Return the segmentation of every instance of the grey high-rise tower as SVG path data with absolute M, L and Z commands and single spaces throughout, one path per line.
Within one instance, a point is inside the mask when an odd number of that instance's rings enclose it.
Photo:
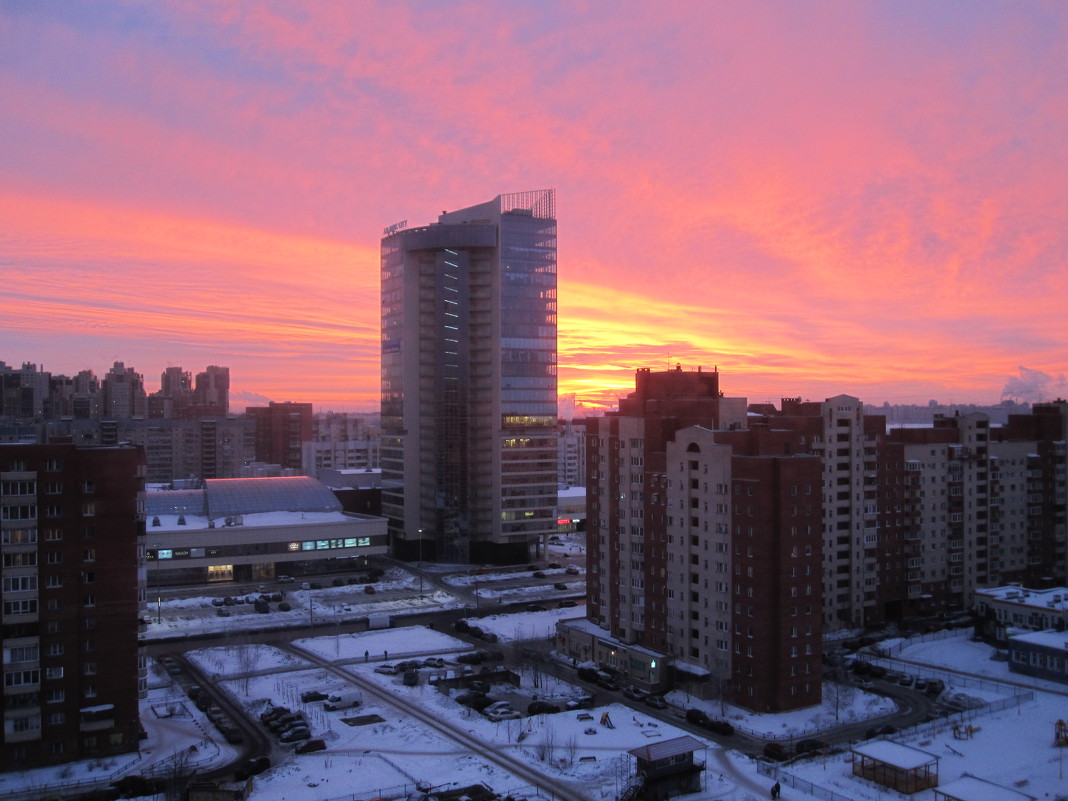
M 388 518 L 395 553 L 402 558 L 460 562 L 518 563 L 528 561 L 538 542 L 556 529 L 557 320 L 556 229 L 554 189 L 502 195 L 486 203 L 442 214 L 436 224 L 413 228 L 390 226 L 381 242 L 382 312 L 382 429 L 383 514 Z

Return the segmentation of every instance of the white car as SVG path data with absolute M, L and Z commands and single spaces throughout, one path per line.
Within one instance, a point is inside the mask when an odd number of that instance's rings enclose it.
M 501 722 L 501 721 L 518 719 L 522 718 L 522 714 L 512 709 L 503 709 L 505 710 L 490 711 L 484 712 L 485 717 L 492 722 Z
M 378 665 L 374 668 L 374 672 L 387 675 L 395 675 L 400 671 L 395 665 L 386 663 Z

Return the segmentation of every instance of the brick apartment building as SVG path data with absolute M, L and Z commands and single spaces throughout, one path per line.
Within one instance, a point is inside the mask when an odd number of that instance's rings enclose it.
M 2 696 L 3 746 L 0 750 L 0 771 L 106 756 L 136 749 L 140 729 L 138 705 L 146 676 L 138 642 L 139 622 L 144 601 L 141 561 L 144 529 L 140 510 L 144 463 L 140 449 L 129 447 L 78 447 L 67 442 L 40 445 L 0 444 L 0 550 L 2 554 L 2 635 L 4 683 Z
M 635 392 L 620 401 L 620 411 L 587 420 L 588 576 L 587 620 L 558 626 L 558 646 L 571 657 L 617 670 L 624 681 L 655 690 L 682 682 L 698 697 L 723 697 L 754 710 L 784 710 L 819 702 L 821 638 L 829 632 L 957 613 L 972 608 L 976 589 L 1014 582 L 1042 588 L 1066 583 L 1065 525 L 1067 402 L 1036 404 L 1030 415 L 1011 415 L 1006 425 L 994 427 L 983 413 L 937 417 L 932 426 L 888 429 L 884 416 L 865 414 L 861 400 L 843 394 L 817 403 L 785 398 L 780 408 L 722 397 L 717 374 L 677 370 L 660 373 L 638 370 Z

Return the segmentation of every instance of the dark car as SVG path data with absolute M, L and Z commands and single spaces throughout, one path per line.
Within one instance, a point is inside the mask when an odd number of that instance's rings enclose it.
M 536 603 L 532 603 L 527 605 L 526 609 L 531 612 L 548 611 L 547 607 L 541 604 Z
M 596 682 L 599 676 L 599 674 L 596 668 L 588 667 L 580 667 L 577 671 L 578 678 L 590 682 Z
M 527 712 L 529 715 L 552 714 L 558 713 L 562 710 L 558 705 L 545 701 L 533 701 L 528 705 Z
M 302 702 L 307 703 L 325 700 L 327 695 L 317 690 L 309 690 L 302 693 L 301 694 L 300 698 Z
M 822 750 L 828 747 L 827 742 L 813 738 L 807 738 L 801 740 L 796 743 L 795 748 L 796 753 L 800 755 Z
M 890 724 L 885 724 L 868 729 L 865 735 L 865 739 L 871 739 L 880 736 L 893 734 L 897 732 L 897 728 Z
M 304 726 L 286 730 L 279 738 L 280 742 L 285 743 L 292 743 L 310 738 L 310 730 Z
M 260 719 L 262 723 L 266 724 L 272 720 L 283 715 L 291 714 L 292 710 L 284 706 L 275 706 L 260 714 Z
M 604 675 L 599 675 L 596 681 L 597 685 L 605 689 L 612 691 L 616 691 L 620 689 L 619 684 L 611 677 Z
M 461 653 L 456 659 L 457 662 L 461 664 L 476 665 L 484 663 L 487 659 L 486 654 L 480 651 Z
M 579 575 L 581 571 L 578 567 L 570 566 L 565 569 L 565 573 L 569 575 Z
M 367 594 L 376 594 L 376 587 L 372 584 L 368 584 L 364 586 L 364 592 Z
M 570 599 L 566 599 L 559 602 L 559 608 L 573 608 L 577 606 L 577 601 Z
M 643 702 L 650 707 L 657 709 L 665 709 L 669 706 L 663 696 L 657 695 L 650 695 L 645 697 Z
M 553 585 L 556 590 L 560 590 L 565 591 L 568 589 L 568 585 L 562 582 L 558 582 Z
M 235 779 L 242 782 L 251 776 L 263 773 L 271 767 L 271 760 L 266 756 L 259 756 L 248 760 L 235 771 Z
M 469 624 L 465 619 L 460 619 L 454 622 L 454 628 L 457 632 L 464 633 L 468 632 L 470 628 Z
M 585 694 L 567 701 L 565 705 L 567 709 L 571 710 L 592 708 L 596 702 L 596 697 L 592 694 Z
M 735 731 L 733 725 L 726 721 L 717 719 L 709 719 L 707 725 L 706 723 L 708 729 L 713 732 L 725 736 L 733 736 Z
M 766 742 L 763 751 L 764 756 L 775 761 L 784 761 L 789 757 L 787 750 L 783 744 L 778 742 Z
M 488 631 L 484 631 L 480 637 L 487 642 L 493 643 L 497 643 L 499 641 L 499 637 L 496 633 Z
M 543 571 L 538 570 L 540 571 L 536 571 L 531 575 L 535 578 L 545 578 L 547 574 Z
M 630 685 L 623 690 L 623 696 L 635 701 L 642 701 L 648 695 L 647 691 L 643 690 L 632 685 Z
M 691 708 L 686 711 L 685 716 L 685 720 L 690 723 L 698 726 L 707 727 L 709 719 L 706 713 L 702 710 Z
M 300 754 L 310 753 L 326 749 L 326 744 L 324 740 L 319 738 L 312 739 L 298 745 L 295 750 L 295 753 Z

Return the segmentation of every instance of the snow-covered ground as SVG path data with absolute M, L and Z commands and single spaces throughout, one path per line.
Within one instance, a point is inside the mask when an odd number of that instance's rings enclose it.
M 532 797 L 531 780 L 493 763 L 490 754 L 507 754 L 549 780 L 562 781 L 592 801 L 617 798 L 634 766 L 626 750 L 683 734 L 682 728 L 620 704 L 493 723 L 427 684 L 428 669 L 417 687 L 405 687 L 400 676 L 375 673 L 378 663 L 426 655 L 442 655 L 455 676 L 457 656 L 473 646 L 448 634 L 422 627 L 400 627 L 351 635 L 334 632 L 297 641 L 293 651 L 239 641 L 187 654 L 253 716 L 272 704 L 304 709 L 315 735 L 327 741 L 327 750 L 301 756 L 286 750 L 269 771 L 256 778 L 254 801 L 283 798 L 298 801 L 404 796 L 416 784 L 439 786 L 485 782 L 496 790 Z M 950 679 L 947 694 L 989 701 L 1010 698 L 1023 687 L 1035 691 L 1034 700 L 1018 700 L 999 713 L 970 712 L 956 731 L 944 721 L 936 721 L 890 738 L 939 757 L 942 785 L 967 772 L 1045 800 L 1068 793 L 1062 761 L 1065 749 L 1053 747 L 1055 721 L 1068 718 L 1068 687 L 1012 675 L 1005 662 L 991 660 L 992 648 L 960 637 L 935 642 L 911 641 L 891 649 L 896 670 Z M 142 716 L 149 735 L 138 755 L 0 776 L 0 797 L 17 799 L 16 791 L 152 771 L 177 758 L 205 767 L 230 762 L 237 755 L 163 671 L 154 671 Z M 783 799 L 833 798 L 866 801 L 891 797 L 891 792 L 852 776 L 848 749 L 833 754 L 761 771 L 759 762 L 706 740 L 707 748 L 695 756 L 706 765 L 703 790 L 686 797 L 699 801 L 751 801 L 765 797 L 777 777 L 783 784 Z M 760 715 L 670 692 L 674 721 L 691 705 L 731 721 L 738 731 L 768 739 L 795 739 L 836 723 L 833 705 L 781 715 Z M 479 617 L 478 626 L 497 635 L 506 654 L 512 642 L 532 642 L 547 653 L 557 619 L 583 615 L 581 607 Z M 348 686 L 344 677 L 315 663 L 321 659 L 336 663 L 376 689 L 357 711 L 327 712 L 321 703 L 301 703 L 300 694 L 309 688 L 327 692 Z M 562 701 L 583 690 L 546 674 L 522 658 L 518 666 L 523 695 L 502 684 L 491 692 L 520 704 L 533 697 Z M 344 587 L 288 593 L 287 599 L 314 604 L 311 615 L 333 607 L 353 616 L 382 601 Z M 837 711 L 838 723 L 886 715 L 892 704 L 884 697 L 857 691 Z M 478 741 L 478 747 L 460 743 L 405 710 L 408 702 Z M 378 583 L 380 591 L 395 583 L 399 589 L 413 587 L 413 578 L 401 570 Z M 197 631 L 196 625 L 183 629 L 184 608 L 177 604 L 163 616 L 176 619 L 169 631 Z M 933 790 L 910 796 L 915 801 L 933 801 Z M 262 625 L 264 616 L 249 611 L 248 618 Z M 303 623 L 309 613 L 307 605 L 298 613 Z M 961 671 L 973 677 L 956 677 L 949 671 Z

